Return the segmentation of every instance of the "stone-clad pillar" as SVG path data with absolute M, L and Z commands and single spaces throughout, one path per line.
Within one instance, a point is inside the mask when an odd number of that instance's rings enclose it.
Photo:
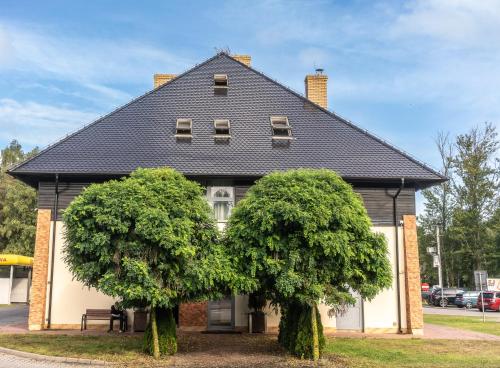
M 407 328 L 409 333 L 416 335 L 423 335 L 423 315 L 421 293 L 421 284 L 417 235 L 416 220 L 416 215 L 404 215 L 403 218 L 405 268 L 405 285 L 406 307 Z
M 29 317 L 29 330 L 40 330 L 44 328 L 45 324 L 45 316 L 47 289 L 49 254 L 50 235 L 51 213 L 51 209 L 39 209 L 37 217 L 35 247 L 30 300 Z

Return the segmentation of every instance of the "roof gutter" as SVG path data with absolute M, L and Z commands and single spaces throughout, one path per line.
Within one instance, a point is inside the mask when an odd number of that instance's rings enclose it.
M 401 182 L 400 186 L 397 191 L 394 195 L 390 195 L 393 200 L 393 223 L 395 230 L 395 246 L 396 268 L 396 280 L 397 302 L 397 319 L 398 333 L 402 334 L 401 309 L 401 296 L 400 273 L 399 236 L 399 225 L 397 217 L 397 199 L 401 192 L 404 188 L 405 182 L 405 177 L 401 178 Z

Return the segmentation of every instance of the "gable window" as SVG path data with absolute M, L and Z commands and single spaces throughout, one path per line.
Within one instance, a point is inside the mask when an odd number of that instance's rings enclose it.
M 230 137 L 230 121 L 226 119 L 218 119 L 214 120 L 214 138 L 219 139 L 229 139 Z
M 214 74 L 214 87 L 223 89 L 228 88 L 228 78 L 227 74 Z
M 192 138 L 192 119 L 180 118 L 182 119 L 177 119 L 176 128 L 176 132 L 175 137 L 180 138 Z
M 291 126 L 289 125 L 288 118 L 285 116 L 270 116 L 272 131 L 272 138 L 275 139 L 292 139 L 291 132 Z
M 207 192 L 209 201 L 212 207 L 214 216 L 218 224 L 219 229 L 222 231 L 231 213 L 232 208 L 234 204 L 234 187 L 213 187 L 209 187 Z

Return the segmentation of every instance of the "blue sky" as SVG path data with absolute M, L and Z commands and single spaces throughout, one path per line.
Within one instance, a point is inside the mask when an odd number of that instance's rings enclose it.
M 46 146 L 150 89 L 154 72 L 181 73 L 214 54 L 217 48 L 228 48 L 234 53 L 250 53 L 253 66 L 302 94 L 304 76 L 316 67 L 323 67 L 329 76 L 329 105 L 332 110 L 435 167 L 440 165 L 433 141 L 438 131 L 459 133 L 487 120 L 498 126 L 500 115 L 500 1 L 490 0 L 336 1 L 117 1 L 19 1 L 1 0 L 0 25 L 0 147 L 15 138 L 26 148 Z

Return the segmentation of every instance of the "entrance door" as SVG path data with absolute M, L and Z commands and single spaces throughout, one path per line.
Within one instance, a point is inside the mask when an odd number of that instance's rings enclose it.
M 227 297 L 227 298 L 215 301 L 208 301 L 208 330 L 230 330 L 234 328 L 234 299 L 231 297 Z
M 360 295 L 355 295 L 356 301 L 355 305 L 348 308 L 346 312 L 342 315 L 338 315 L 336 318 L 336 326 L 337 330 L 358 330 L 358 331 L 362 330 L 362 303 Z

